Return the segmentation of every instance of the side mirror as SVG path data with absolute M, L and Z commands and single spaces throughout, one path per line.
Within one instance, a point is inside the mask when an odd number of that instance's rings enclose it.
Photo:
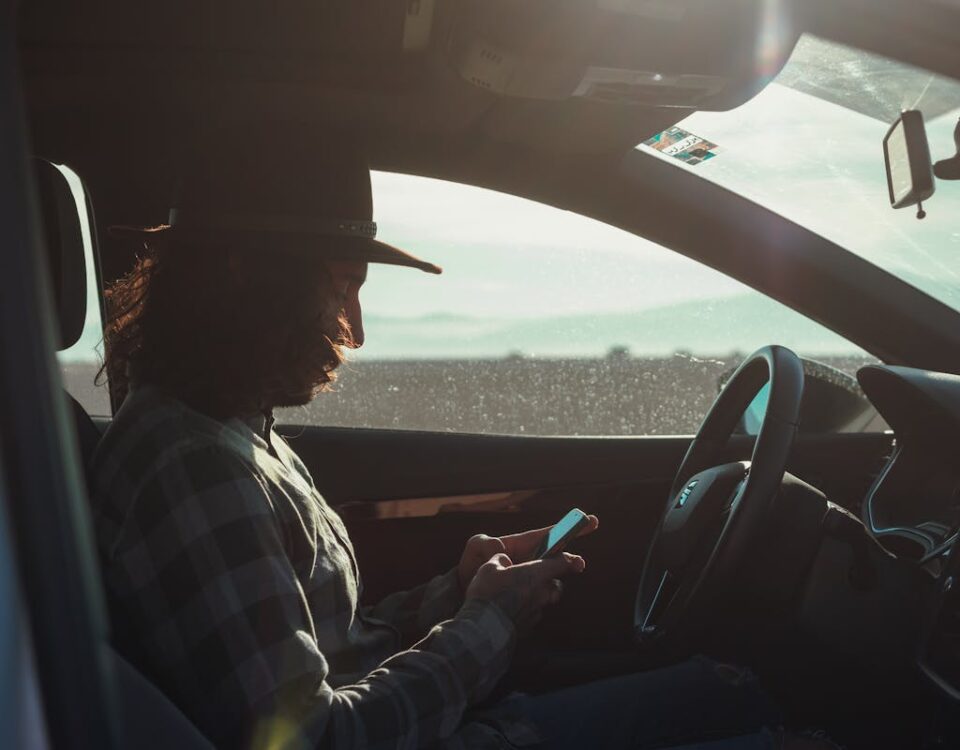
M 932 163 L 922 113 L 918 110 L 906 110 L 888 130 L 883 142 L 887 181 L 890 201 L 893 208 L 901 208 L 913 205 L 918 205 L 918 219 L 926 216 L 921 203 L 933 195 L 935 189 Z
M 801 403 L 799 430 L 801 434 L 825 434 L 841 432 L 863 432 L 881 418 L 862 390 L 856 378 L 826 364 L 803 358 L 805 382 L 803 399 Z M 769 384 L 765 384 L 745 410 L 735 430 L 735 434 L 757 435 L 769 400 Z M 718 390 L 724 386 L 735 368 L 722 374 L 718 380 Z

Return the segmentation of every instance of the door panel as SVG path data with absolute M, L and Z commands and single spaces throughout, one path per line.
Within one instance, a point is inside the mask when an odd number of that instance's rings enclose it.
M 466 539 L 477 532 L 498 535 L 549 525 L 574 505 L 601 517 L 601 528 L 594 536 L 578 541 L 575 548 L 589 561 L 585 574 L 567 585 L 567 593 L 555 614 L 545 620 L 537 640 L 558 649 L 620 649 L 629 646 L 633 598 L 646 551 L 674 475 L 690 441 L 688 437 L 592 438 L 542 438 L 334 428 L 290 427 L 280 429 L 307 465 L 323 494 L 343 515 L 357 549 L 367 601 L 422 582 L 456 564 Z M 800 437 L 788 470 L 822 489 L 832 500 L 855 510 L 890 448 L 892 437 L 883 433 Z M 749 457 L 751 438 L 733 438 L 724 461 Z
M 510 492 L 548 487 L 644 481 L 667 488 L 688 446 L 691 437 L 531 437 L 287 425 L 278 428 L 310 470 L 328 502 L 336 506 L 348 503 L 374 503 L 386 500 Z M 797 439 L 788 470 L 826 492 L 833 501 L 854 510 L 892 447 L 891 433 L 846 433 L 826 435 L 802 435 Z M 748 458 L 753 439 L 745 435 L 732 437 L 724 461 Z
M 583 484 L 628 482 L 641 478 L 668 484 L 688 444 L 688 438 L 609 438 L 527 437 L 341 428 L 291 427 L 280 430 L 310 469 L 318 486 L 332 505 L 350 502 L 497 492 Z

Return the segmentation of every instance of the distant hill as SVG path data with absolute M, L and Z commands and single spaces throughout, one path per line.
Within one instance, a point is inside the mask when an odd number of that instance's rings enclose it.
M 856 347 L 838 335 L 767 297 L 751 293 L 722 298 L 685 302 L 643 310 L 594 314 L 550 315 L 534 318 L 508 319 L 509 301 L 504 302 L 505 317 L 472 317 L 440 312 L 415 318 L 392 318 L 375 314 L 365 316 L 366 342 L 361 352 L 350 355 L 355 361 L 418 359 L 498 358 L 510 355 L 556 358 L 601 357 L 616 348 L 624 348 L 634 356 L 666 356 L 679 351 L 720 358 L 736 353 L 745 354 L 769 343 L 783 344 L 805 355 L 819 357 L 862 353 Z M 81 350 L 90 353 L 100 337 L 88 333 Z
M 357 358 L 364 360 L 405 358 L 499 357 L 511 352 L 527 356 L 570 357 L 603 355 L 614 347 L 626 347 L 633 355 L 665 355 L 679 350 L 720 357 L 737 351 L 745 353 L 769 343 L 781 343 L 809 355 L 847 354 L 857 350 L 841 337 L 780 304 L 760 295 L 746 294 L 731 297 L 687 302 L 639 311 L 582 315 L 547 315 L 534 319 L 476 318 L 444 314 L 402 319 L 373 315 L 366 317 L 367 344 Z
M 472 317 L 443 312 L 412 318 L 390 317 L 379 314 L 365 314 L 366 342 L 362 351 L 350 357 L 359 361 L 410 359 L 498 358 L 508 355 L 567 358 L 604 356 L 614 348 L 624 348 L 634 356 L 665 356 L 680 351 L 721 358 L 733 353 L 745 354 L 767 343 L 781 343 L 805 355 L 817 357 L 863 353 L 838 335 L 770 298 L 753 292 L 622 312 L 586 314 L 545 314 L 535 318 L 510 318 L 510 301 L 504 299 L 501 317 Z M 100 334 L 88 324 L 81 342 L 63 358 L 70 362 L 89 361 L 89 355 L 100 342 Z M 901 274 L 906 282 L 922 286 L 924 281 L 912 273 Z

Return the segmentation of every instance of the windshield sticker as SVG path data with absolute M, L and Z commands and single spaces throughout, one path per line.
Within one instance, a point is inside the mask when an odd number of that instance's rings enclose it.
M 691 133 L 679 127 L 674 126 L 646 140 L 644 144 L 666 155 L 677 159 L 692 166 L 713 158 L 719 151 L 718 145 Z

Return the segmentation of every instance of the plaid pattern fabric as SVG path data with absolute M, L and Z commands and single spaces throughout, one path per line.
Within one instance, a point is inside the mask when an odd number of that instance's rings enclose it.
M 264 426 L 241 420 L 215 421 L 148 386 L 132 390 L 103 439 L 94 460 L 94 523 L 108 593 L 121 647 L 218 745 L 263 747 L 410 748 L 433 744 L 454 747 L 502 747 L 536 738 L 528 729 L 494 713 L 477 722 L 464 717 L 469 707 L 486 696 L 509 665 L 515 638 L 512 622 L 490 602 L 462 602 L 455 569 L 410 592 L 399 593 L 362 612 L 358 606 L 362 583 L 345 525 L 323 499 L 297 456 L 276 433 L 257 434 Z

